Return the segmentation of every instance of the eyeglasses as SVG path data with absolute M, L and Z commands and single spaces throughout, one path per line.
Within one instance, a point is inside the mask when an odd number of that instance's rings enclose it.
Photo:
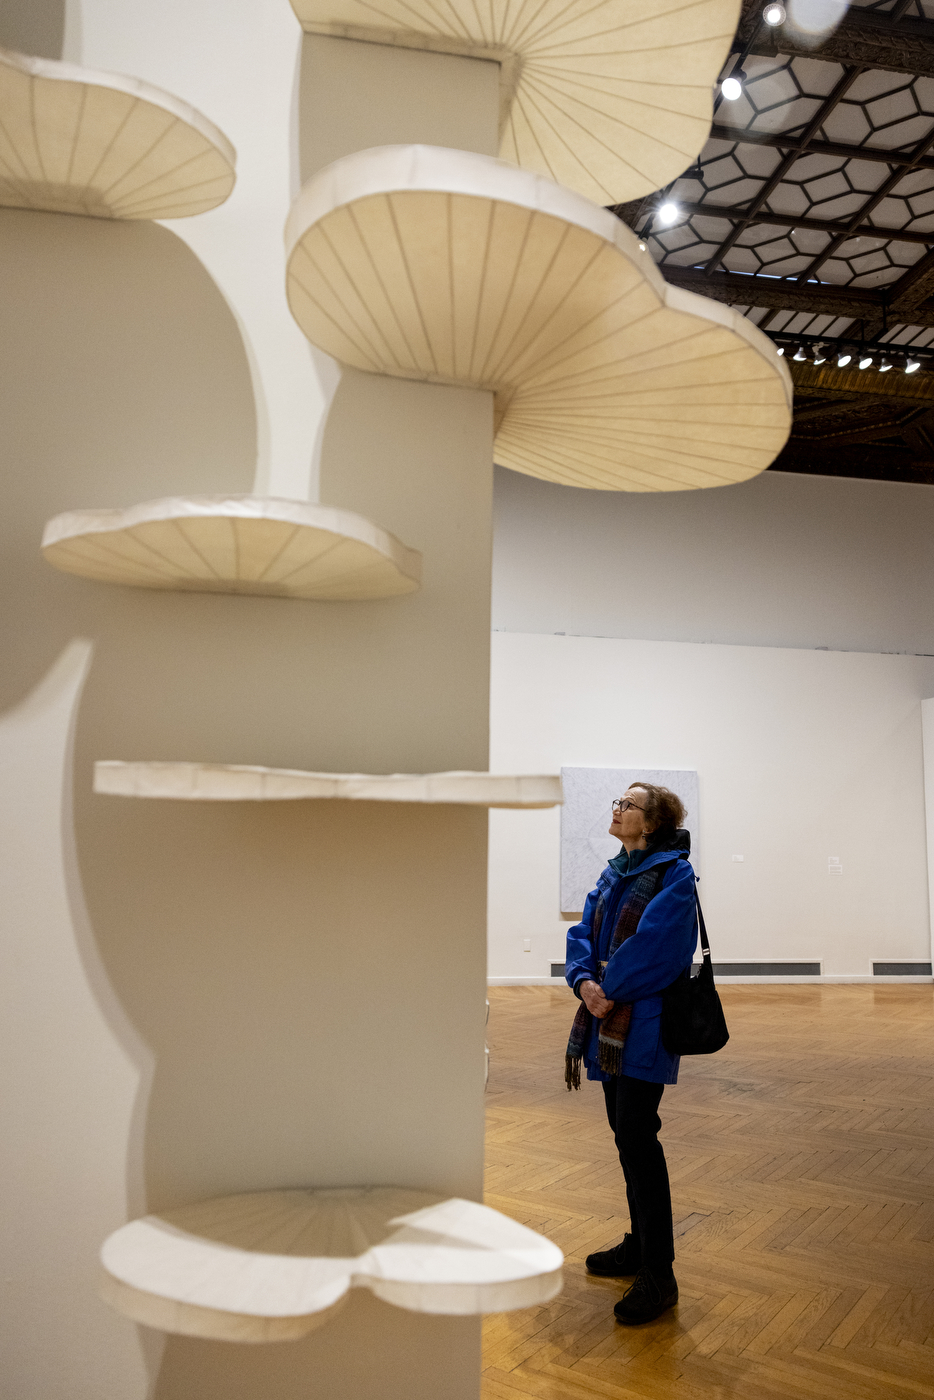
M 645 811 L 645 808 L 640 807 L 629 799 L 621 798 L 613 801 L 612 806 L 612 812 L 621 814 L 632 808 L 641 811 Z

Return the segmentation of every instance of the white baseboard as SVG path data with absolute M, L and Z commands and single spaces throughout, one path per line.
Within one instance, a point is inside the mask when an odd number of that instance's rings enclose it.
M 899 976 L 845 975 L 826 974 L 822 976 L 753 976 L 733 977 L 718 975 L 716 979 L 718 985 L 776 985 L 809 984 L 813 985 L 830 984 L 898 985 L 913 984 L 931 984 L 934 980 L 932 976 L 913 975 Z M 539 977 L 527 976 L 504 977 L 490 976 L 487 980 L 489 986 L 544 986 L 563 987 L 567 985 L 564 978 Z
M 486 980 L 489 986 L 543 986 L 568 987 L 564 977 L 555 977 L 543 976 L 539 977 L 529 976 L 491 976 Z

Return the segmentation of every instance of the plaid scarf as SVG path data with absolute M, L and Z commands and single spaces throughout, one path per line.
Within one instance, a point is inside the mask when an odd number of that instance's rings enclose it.
M 637 876 L 621 902 L 606 961 L 598 961 L 599 977 L 601 983 L 608 962 L 619 947 L 636 932 L 643 912 L 654 895 L 667 867 L 666 863 L 654 867 Z M 621 1074 L 622 1056 L 631 1016 L 631 1003 L 616 1003 L 610 1013 L 599 1022 L 597 1064 L 600 1070 L 612 1076 Z M 582 1001 L 572 1026 L 565 1059 L 565 1079 L 568 1090 L 580 1088 L 582 1058 L 590 1037 L 593 1017 Z M 599 946 L 599 937 L 606 909 L 605 899 L 601 893 L 597 902 L 590 937 L 595 956 Z

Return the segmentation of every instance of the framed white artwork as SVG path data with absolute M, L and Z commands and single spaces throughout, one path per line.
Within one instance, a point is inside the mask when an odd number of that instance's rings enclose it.
M 611 819 L 611 803 L 635 782 L 643 781 L 670 788 L 679 796 L 687 809 L 686 828 L 691 834 L 692 858 L 696 861 L 698 828 L 698 776 L 696 770 L 666 770 L 581 767 L 561 767 L 564 796 L 560 822 L 560 901 L 562 914 L 579 914 L 589 893 L 609 858 L 619 853 L 620 842 L 606 833 Z

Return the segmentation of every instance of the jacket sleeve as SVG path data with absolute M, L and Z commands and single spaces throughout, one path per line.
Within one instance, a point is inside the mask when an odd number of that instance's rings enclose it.
M 567 982 L 573 991 L 580 980 L 589 979 L 598 981 L 595 953 L 592 943 L 591 936 L 594 915 L 599 897 L 598 890 L 594 889 L 587 897 L 581 922 L 571 927 L 567 933 L 565 976 Z
M 645 909 L 636 932 L 619 947 L 608 963 L 603 980 L 603 993 L 612 1001 L 628 1003 L 658 995 L 668 987 L 691 962 L 697 939 L 694 872 L 689 862 L 683 858 L 667 871 L 661 888 Z

